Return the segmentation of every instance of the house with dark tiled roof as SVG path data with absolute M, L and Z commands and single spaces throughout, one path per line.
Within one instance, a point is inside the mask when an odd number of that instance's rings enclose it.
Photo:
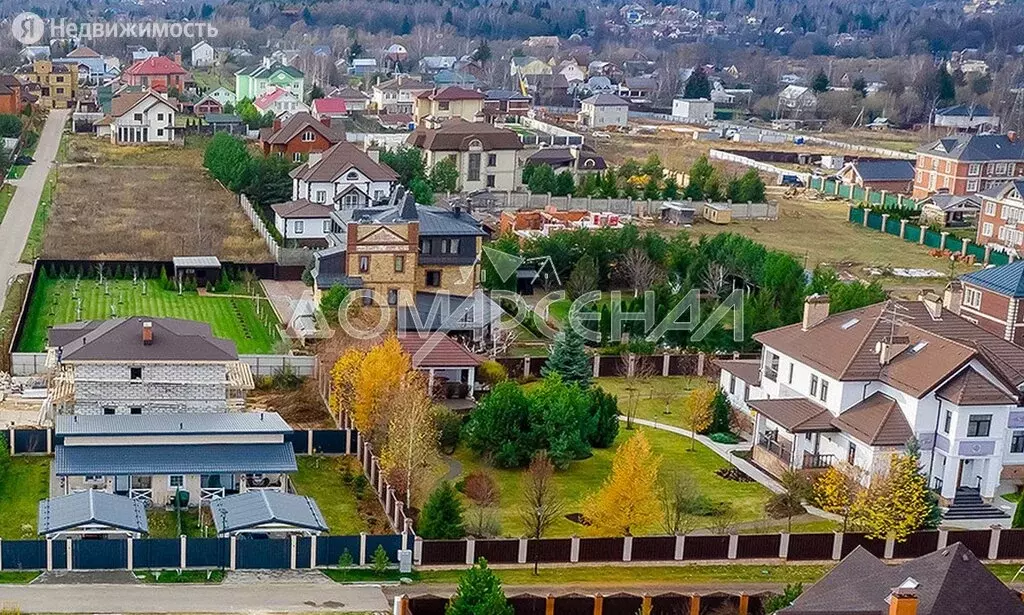
M 422 94 L 432 91 L 434 86 L 404 75 L 398 75 L 391 79 L 377 83 L 371 87 L 371 106 L 380 113 L 413 113 L 416 105 L 416 99 Z
M 261 145 L 265 155 L 275 154 L 296 162 L 300 162 L 311 154 L 324 152 L 332 146 L 345 140 L 343 128 L 332 126 L 328 117 L 318 121 L 309 112 L 301 111 L 292 115 L 286 119 L 276 118 L 272 127 L 261 129 L 260 134 Z
M 425 154 L 427 167 L 431 170 L 438 161 L 450 158 L 454 161 L 459 171 L 459 183 L 461 191 L 466 192 L 483 189 L 506 191 L 516 189 L 518 164 L 517 156 L 523 145 L 518 135 L 513 131 L 495 126 L 487 122 L 468 122 L 460 118 L 453 118 L 435 128 L 419 126 L 407 139 L 407 144 L 422 150 Z
M 468 350 L 464 345 L 445 335 L 419 335 L 408 333 L 397 338 L 403 351 L 411 357 L 413 368 L 425 375 L 427 379 L 428 391 L 433 391 L 437 397 L 458 398 L 473 397 L 476 386 L 475 371 L 483 361 L 482 357 Z
M 543 165 L 550 166 L 556 174 L 567 170 L 578 180 L 584 175 L 604 172 L 607 168 L 607 164 L 604 158 L 589 146 L 548 147 L 538 150 L 525 159 L 525 165 Z
M 484 116 L 488 122 L 502 121 L 527 115 L 532 106 L 531 98 L 518 91 L 495 89 L 486 91 L 483 109 Z
M 912 189 L 915 174 L 913 165 L 909 160 L 858 160 L 847 163 L 837 174 L 844 183 L 878 191 L 884 191 L 899 194 L 909 194 Z
M 976 243 L 990 249 L 1006 253 L 1019 258 L 1024 242 L 1024 179 L 1014 179 L 992 185 L 987 189 L 976 194 L 975 198 L 980 201 L 977 225 Z
M 589 97 L 581 101 L 581 105 L 577 120 L 579 125 L 594 129 L 609 127 L 625 127 L 628 123 L 629 102 L 613 94 L 601 93 Z
M 959 195 L 974 194 L 1005 183 L 1013 179 L 1024 177 L 1024 144 L 1013 131 L 1003 134 L 964 134 L 942 138 L 916 149 L 915 175 L 913 197 L 922 198 L 938 192 Z
M 723 388 L 736 407 L 753 425 L 752 461 L 776 476 L 790 469 L 817 469 L 834 466 L 846 469 L 866 483 L 887 470 L 891 456 L 905 451 L 911 438 L 920 444 L 922 473 L 948 506 L 947 519 L 1001 517 L 1001 509 L 981 503 L 1011 489 L 1024 471 L 1024 410 L 1021 392 L 1024 382 L 1024 350 L 984 326 L 961 306 L 957 289 L 950 287 L 943 298 L 929 292 L 918 301 L 889 301 L 832 315 L 828 296 L 813 295 L 806 300 L 802 322 L 755 334 L 754 339 L 763 346 L 757 370 L 749 362 L 721 361 Z M 1009 280 L 990 277 L 991 284 L 1010 284 Z M 743 394 L 742 404 L 734 399 Z
M 996 115 L 987 107 L 983 105 L 972 105 L 963 104 L 936 110 L 934 113 L 932 123 L 937 127 L 960 131 L 971 131 L 998 130 L 1000 126 L 1000 117 Z

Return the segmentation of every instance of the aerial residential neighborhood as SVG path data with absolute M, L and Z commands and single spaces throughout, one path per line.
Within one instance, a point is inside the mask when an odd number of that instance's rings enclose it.
M 712 5 L 505 3 L 132 3 L 0 8 L 12 36 L 0 41 L 0 583 L 2 613 L 311 613 L 491 615 L 1024 614 L 1024 82 L 1024 11 L 1015 3 L 720 3 Z

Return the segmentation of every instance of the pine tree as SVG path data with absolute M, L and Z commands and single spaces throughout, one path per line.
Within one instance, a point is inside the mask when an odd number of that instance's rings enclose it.
M 459 539 L 465 536 L 465 528 L 463 518 L 463 508 L 458 494 L 452 484 L 448 481 L 443 481 L 439 487 L 430 495 L 420 514 L 419 523 L 419 535 L 426 539 Z
M 658 199 L 662 192 L 661 188 L 659 185 L 658 179 L 654 176 L 650 176 L 647 182 L 645 183 L 643 191 L 643 198 L 650 200 L 654 200 Z
M 514 609 L 508 603 L 499 579 L 487 566 L 486 560 L 480 558 L 474 566 L 461 575 L 458 588 L 446 607 L 445 615 L 514 615 Z
M 824 72 L 823 70 L 819 70 L 817 74 L 814 77 L 811 83 L 811 88 L 814 92 L 819 93 L 826 92 L 829 88 L 830 84 L 828 76 Z
M 676 200 L 679 196 L 679 187 L 674 175 L 672 175 L 666 179 L 662 192 L 662 198 L 665 200 Z
M 577 383 L 582 387 L 589 387 L 593 371 L 591 361 L 586 352 L 583 339 L 570 325 L 556 336 L 553 348 L 550 356 L 541 370 L 541 375 L 545 377 L 551 374 L 558 374 L 567 383 Z
M 612 472 L 599 491 L 585 501 L 583 507 L 583 514 L 595 534 L 612 536 L 631 535 L 636 531 L 657 522 L 661 515 L 661 511 L 657 495 L 657 484 L 661 459 L 653 454 L 649 443 L 643 431 L 639 431 L 616 450 L 612 465 Z
M 685 83 L 683 96 L 687 99 L 709 99 L 711 92 L 711 86 L 706 74 L 702 67 L 695 68 Z

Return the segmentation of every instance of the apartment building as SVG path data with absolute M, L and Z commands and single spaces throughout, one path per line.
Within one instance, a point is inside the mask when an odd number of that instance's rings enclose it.
M 1015 131 L 1004 134 L 979 134 L 963 135 L 939 139 L 918 149 L 915 167 L 915 175 L 912 197 L 923 198 L 939 192 L 956 195 L 971 195 L 986 190 L 1015 178 L 1024 177 L 1024 143 L 1020 142 Z

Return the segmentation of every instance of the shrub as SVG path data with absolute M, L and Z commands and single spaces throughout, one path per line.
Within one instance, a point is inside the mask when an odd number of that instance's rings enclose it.
M 1019 497 L 1016 505 L 1012 519 L 1011 527 L 1015 529 L 1024 528 L 1024 494 L 1018 494 Z M 0 466 L 0 473 L 2 473 L 3 468 Z M 0 455 L 4 455 L 1 452 Z
M 521 467 L 527 464 L 538 446 L 538 436 L 533 431 L 531 419 L 530 402 L 521 386 L 514 382 L 504 382 L 495 386 L 494 390 L 483 399 L 472 412 L 463 434 L 469 447 L 479 454 L 490 454 L 495 466 L 503 468 Z
M 440 450 L 446 454 L 452 454 L 457 447 L 460 440 L 463 423 L 463 418 L 457 413 L 450 409 L 443 406 L 437 406 L 433 416 L 434 424 L 439 437 L 438 442 Z
M 596 448 L 608 448 L 613 444 L 619 432 L 619 413 L 616 396 L 610 394 L 599 388 L 595 388 L 590 391 L 590 412 L 594 425 L 593 432 L 589 440 L 591 445 Z
M 491 475 L 482 471 L 475 471 L 466 476 L 462 482 L 462 486 L 460 490 L 469 500 L 478 506 L 485 507 L 492 506 L 498 503 L 500 495 L 497 484 Z
M 419 519 L 419 534 L 425 539 L 459 539 L 465 537 L 465 528 L 463 518 L 463 509 L 457 492 L 450 481 L 443 481 L 440 486 L 431 493 L 421 512 Z
M 382 545 L 378 545 L 373 555 L 372 568 L 373 571 L 376 576 L 382 576 L 386 571 L 390 563 L 390 561 L 386 552 Z
M 321 296 L 320 307 L 321 311 L 328 320 L 332 322 L 336 322 L 338 317 L 338 311 L 341 306 L 349 294 L 349 289 L 341 285 L 334 285 Z
M 736 435 L 730 432 L 717 432 L 710 434 L 709 438 L 714 442 L 724 444 L 737 444 L 740 440 Z
M 297 375 L 290 366 L 286 366 L 281 369 L 276 370 L 272 378 L 272 384 L 274 388 L 286 390 L 296 390 L 302 385 L 303 378 Z
M 495 360 L 489 360 L 482 363 L 477 369 L 477 375 L 478 379 L 489 386 L 493 386 L 508 379 L 508 374 L 506 368 Z

